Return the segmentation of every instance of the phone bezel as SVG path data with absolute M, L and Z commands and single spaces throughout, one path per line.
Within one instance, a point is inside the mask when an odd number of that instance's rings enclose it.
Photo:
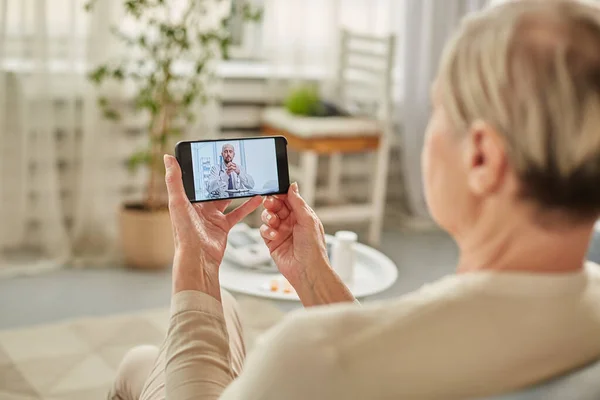
M 256 196 L 256 195 L 237 196 L 228 198 L 216 199 L 195 200 L 195 192 L 193 174 L 193 166 L 191 154 L 191 143 L 216 142 L 267 139 L 275 139 L 275 145 L 279 187 L 279 191 L 275 192 L 270 192 L 262 195 L 268 195 L 283 194 L 287 193 L 290 185 L 289 178 L 289 172 L 287 152 L 287 139 L 283 136 L 259 136 L 257 137 L 244 137 L 221 139 L 213 139 L 189 141 L 181 141 L 176 144 L 175 149 L 175 156 L 179 163 L 182 171 L 182 178 L 185 191 L 188 198 L 192 203 L 234 199 L 249 198 Z

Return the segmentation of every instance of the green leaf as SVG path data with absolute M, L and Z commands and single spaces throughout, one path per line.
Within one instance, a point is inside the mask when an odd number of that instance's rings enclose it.
M 180 128 L 172 128 L 168 131 L 168 135 L 170 136 L 177 137 L 181 137 L 183 134 L 183 130 Z
M 103 65 L 102 65 L 91 71 L 88 75 L 88 79 L 89 79 L 94 83 L 99 86 L 104 80 L 107 76 L 109 72 L 109 68 L 107 66 Z
M 141 15 L 140 5 L 141 7 L 144 3 L 144 1 L 134 0 L 128 0 L 124 2 L 125 11 L 137 17 Z
M 221 37 L 214 31 L 208 31 L 210 32 L 200 33 L 198 35 L 198 40 L 200 41 L 201 45 L 205 47 L 209 45 L 210 42 L 213 42 L 221 39 Z
M 167 144 L 168 138 L 168 133 L 170 132 L 165 132 L 153 138 L 155 142 L 163 146 Z
M 192 112 L 187 112 L 185 115 L 186 120 L 190 123 L 193 123 L 196 119 L 196 115 Z
M 165 23 L 161 23 L 159 26 L 159 30 L 161 34 L 165 36 L 166 38 L 170 39 L 174 38 L 175 34 L 175 31 L 172 26 L 169 25 Z
M 183 97 L 183 98 L 182 102 L 185 107 L 189 106 L 193 103 L 196 98 L 196 93 L 193 91 L 188 91 Z
M 108 120 L 112 121 L 116 121 L 120 120 L 121 116 L 116 110 L 109 108 L 104 108 L 103 111 L 103 116 Z
M 106 97 L 102 96 L 101 96 L 97 99 L 97 103 L 101 110 L 103 117 L 111 121 L 116 121 L 120 119 L 121 117 L 120 113 L 110 106 L 110 102 L 109 101 Z
M 138 95 L 135 100 L 135 108 L 138 110 L 142 110 L 144 109 L 149 111 L 151 115 L 157 115 L 160 108 L 159 104 L 153 98 L 150 91 L 146 90 L 142 90 Z
M 219 43 L 218 43 L 220 48 L 221 54 L 225 60 L 229 60 L 229 51 L 232 41 L 232 40 L 231 36 L 227 36 L 225 37 L 219 38 Z
M 97 0 L 89 0 L 86 4 L 85 2 L 84 9 L 87 13 L 88 12 L 92 11 L 94 7 Z
M 138 151 L 131 155 L 127 162 L 128 167 L 131 172 L 135 172 L 139 166 L 144 165 L 148 165 L 152 161 L 152 157 L 149 151 L 144 150 L 142 151 Z
M 118 81 L 122 81 L 125 77 L 125 76 L 124 72 L 122 68 L 116 68 L 112 73 L 112 77 Z
M 104 108 L 108 106 L 109 104 L 109 102 L 107 98 L 102 96 L 98 98 L 97 101 L 98 106 Z
M 244 20 L 250 22 L 258 22 L 262 20 L 263 15 L 263 11 L 264 11 L 262 7 L 253 7 L 253 5 L 248 3 L 244 3 L 242 7 L 242 15 Z

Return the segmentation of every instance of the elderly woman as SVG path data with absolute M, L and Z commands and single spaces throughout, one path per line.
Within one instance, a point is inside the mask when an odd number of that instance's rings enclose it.
M 260 204 L 261 198 L 254 198 L 227 215 L 223 212 L 228 203 L 189 204 L 182 186 L 180 169 L 175 159 L 165 155 L 170 206 L 177 249 L 174 262 L 170 328 L 162 351 L 149 347 L 133 349 L 124 360 L 112 394 L 114 399 L 259 399 L 263 400 L 346 399 L 463 399 L 498 394 L 540 382 L 600 358 L 600 276 L 595 266 L 585 263 L 586 250 L 600 209 L 600 10 L 595 6 L 571 0 L 520 0 L 490 9 L 467 19 L 448 46 L 431 95 L 433 107 L 422 156 L 425 188 L 430 210 L 436 221 L 454 237 L 461 250 L 456 273 L 397 300 L 360 307 L 328 264 L 321 222 L 301 197 L 294 183 L 286 196 L 264 198 L 262 234 L 281 273 L 291 282 L 305 306 L 328 305 L 293 313 L 263 337 L 246 360 L 233 298 L 220 291 L 218 274 L 229 229 Z

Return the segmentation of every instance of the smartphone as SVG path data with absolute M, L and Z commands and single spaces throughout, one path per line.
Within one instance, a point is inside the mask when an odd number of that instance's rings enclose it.
M 287 140 L 282 136 L 259 137 L 222 140 L 182 141 L 175 146 L 175 155 L 181 167 L 183 183 L 187 196 L 191 202 L 198 202 L 237 198 L 252 197 L 256 195 L 267 195 L 287 193 L 289 186 L 289 176 L 287 152 Z

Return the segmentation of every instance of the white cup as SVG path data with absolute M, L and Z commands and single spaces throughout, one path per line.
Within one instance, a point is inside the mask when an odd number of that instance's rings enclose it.
M 355 251 L 354 247 L 357 240 L 357 233 L 350 231 L 338 231 L 335 235 L 335 240 L 332 246 L 332 252 L 331 256 L 332 266 L 335 271 L 345 284 L 350 285 L 354 281 L 355 258 Z

